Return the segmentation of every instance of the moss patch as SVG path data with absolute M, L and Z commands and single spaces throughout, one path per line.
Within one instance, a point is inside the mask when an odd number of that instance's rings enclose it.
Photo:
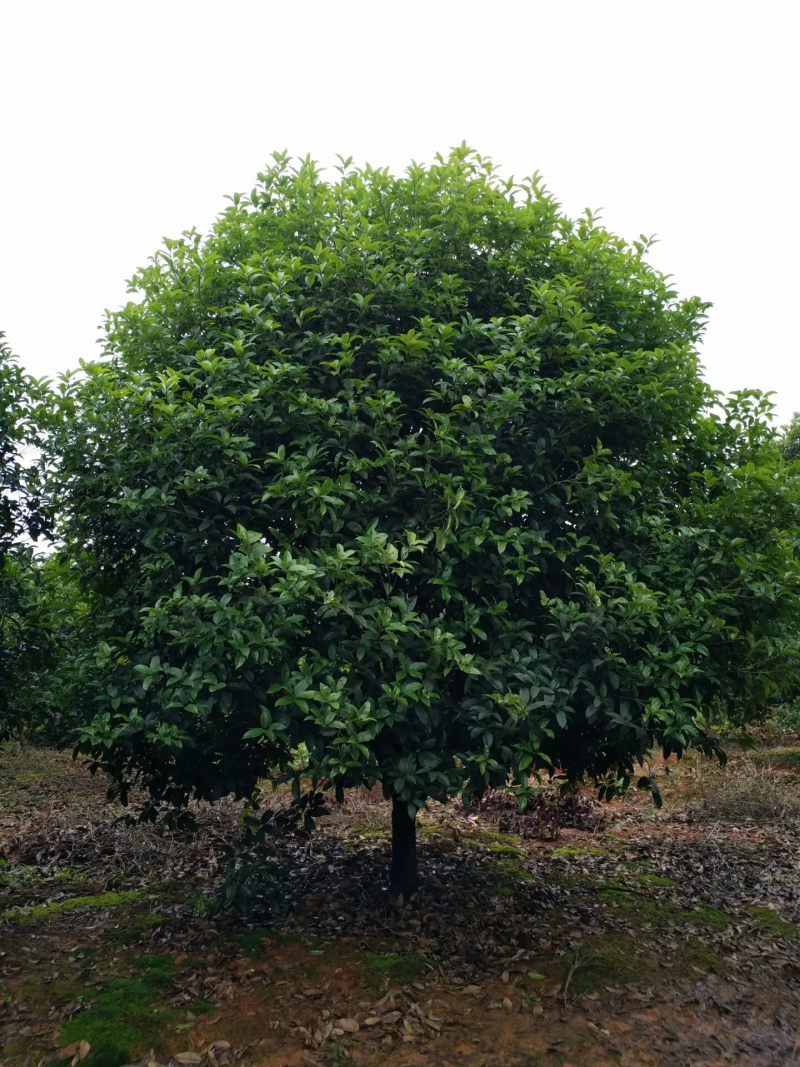
M 175 970 L 175 964 L 172 957 L 166 955 L 150 954 L 142 954 L 134 960 L 134 967 L 146 972 L 149 980 L 152 984 L 160 986 L 170 984 L 174 978 Z
M 607 855 L 607 851 L 596 847 L 585 848 L 574 846 L 563 846 L 552 850 L 552 855 L 564 858 Z
M 786 937 L 798 937 L 800 930 L 794 925 L 784 920 L 772 909 L 752 907 L 748 909 L 750 913 L 759 924 L 779 936 Z
M 414 953 L 410 953 L 402 955 L 376 954 L 369 957 L 367 964 L 371 977 L 388 976 L 391 982 L 398 985 L 408 985 L 422 977 L 432 969 L 426 958 L 420 954 Z
M 138 977 L 115 980 L 96 996 L 86 1009 L 66 1022 L 59 1037 L 61 1047 L 85 1039 L 91 1046 L 90 1056 L 84 1061 L 86 1067 L 119 1067 L 133 1059 L 136 1053 L 157 1045 L 159 1039 L 183 1020 L 185 1009 L 195 1016 L 206 1013 L 214 1007 L 206 1000 L 197 1000 L 179 1010 L 159 1006 L 165 988 L 171 985 L 179 969 L 170 955 L 142 954 L 135 959 L 133 965 L 142 974 Z
M 117 945 L 125 945 L 141 940 L 152 930 L 166 921 L 166 916 L 159 913 L 151 913 L 137 916 L 128 922 L 106 931 L 103 936 L 105 940 Z
M 676 880 L 672 878 L 650 874 L 643 873 L 635 875 L 636 881 L 642 884 L 657 887 L 671 887 L 678 884 Z
M 490 845 L 490 852 L 494 854 L 506 855 L 518 857 L 522 854 L 519 849 L 513 846 L 504 844 L 502 845 Z
M 726 914 L 719 910 L 709 906 L 705 906 L 688 911 L 682 912 L 680 917 L 684 921 L 717 929 L 723 929 L 730 925 L 731 920 Z
M 722 966 L 722 962 L 718 956 L 710 950 L 699 946 L 687 946 L 681 953 L 681 958 L 696 966 L 712 968 L 719 970 Z
M 260 928 L 232 935 L 232 939 L 246 955 L 254 959 L 263 959 L 267 954 L 265 945 L 266 941 L 280 945 L 286 945 L 306 942 L 311 943 L 311 939 L 298 933 L 283 934 L 268 928 Z
M 668 904 L 653 899 L 647 895 L 613 881 L 608 881 L 597 892 L 601 901 L 613 905 L 615 911 L 622 912 L 626 923 L 636 926 L 648 923 L 663 925 L 675 917 L 675 909 Z
M 467 847 L 476 847 L 496 845 L 503 845 L 514 844 L 518 846 L 522 843 L 522 839 L 518 834 L 508 833 L 486 829 L 477 829 L 465 834 L 462 838 L 461 843 Z
M 568 994 L 572 995 L 595 991 L 602 991 L 606 985 L 619 985 L 643 980 L 643 966 L 635 960 L 635 941 L 628 937 L 598 935 L 587 940 L 577 956 L 565 956 L 561 963 L 562 983 L 566 981 L 572 969 L 572 974 L 569 980 Z
M 90 896 L 67 898 L 62 901 L 33 906 L 29 908 L 13 908 L 3 912 L 0 916 L 4 920 L 30 923 L 53 918 L 65 911 L 80 907 L 101 908 L 112 908 L 139 901 L 146 895 L 144 889 L 119 893 L 113 892 Z
M 533 880 L 533 876 L 517 856 L 504 855 L 501 859 L 494 856 L 482 865 L 483 871 L 489 875 L 492 881 L 502 888 L 512 888 L 515 883 Z
M 63 1027 L 59 1040 L 62 1047 L 84 1039 L 91 1045 L 91 1051 L 84 1063 L 86 1067 L 119 1067 L 131 1060 L 137 1050 L 153 1045 L 167 1026 L 179 1018 L 178 1013 L 170 1010 L 159 1010 L 157 1006 L 157 984 L 149 978 L 125 979 L 113 982 L 93 1002 L 87 1009 L 70 1019 Z

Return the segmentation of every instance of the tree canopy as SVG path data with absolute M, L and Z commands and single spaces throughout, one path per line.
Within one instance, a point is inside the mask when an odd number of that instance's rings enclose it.
M 429 167 L 412 165 L 402 177 L 344 162 L 338 180 L 326 181 L 313 163 L 277 155 L 249 195 L 236 195 L 206 237 L 192 231 L 169 241 L 130 282 L 139 298 L 107 320 L 108 358 L 63 384 L 50 446 L 64 539 L 91 593 L 97 639 L 83 662 L 80 704 L 92 712 L 78 746 L 112 774 L 123 794 L 138 776 L 157 805 L 252 794 L 260 778 L 285 774 L 346 788 L 378 782 L 395 801 L 396 835 L 413 841 L 413 814 L 424 802 L 509 785 L 524 802 L 533 773 L 595 778 L 606 796 L 625 786 L 649 751 L 715 750 L 707 716 L 715 708 L 735 718 L 757 709 L 790 668 L 785 623 L 797 611 L 799 574 L 793 543 L 798 494 L 782 468 L 759 394 L 742 392 L 723 404 L 702 380 L 696 349 L 709 305 L 678 293 L 647 261 L 648 240 L 629 243 L 607 232 L 591 214 L 570 220 L 537 178 L 501 181 L 491 163 L 463 146 Z M 413 892 L 417 877 L 408 850 L 392 871 L 395 890 Z

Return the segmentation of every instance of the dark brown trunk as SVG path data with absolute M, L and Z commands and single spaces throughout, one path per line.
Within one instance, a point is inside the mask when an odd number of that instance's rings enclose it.
M 418 891 L 417 859 L 416 850 L 416 820 L 409 815 L 407 804 L 394 798 L 392 809 L 392 850 L 390 876 L 390 890 L 394 897 L 401 896 L 406 901 Z

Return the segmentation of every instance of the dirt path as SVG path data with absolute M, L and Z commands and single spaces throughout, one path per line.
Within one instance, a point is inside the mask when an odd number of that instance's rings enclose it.
M 420 824 L 422 893 L 409 907 L 393 907 L 385 890 L 389 811 L 377 796 L 359 794 L 335 811 L 308 843 L 285 842 L 279 852 L 286 871 L 287 907 L 282 914 L 252 921 L 209 917 L 208 905 L 222 878 L 223 850 L 238 835 L 238 806 L 198 809 L 198 832 L 160 835 L 150 828 L 115 825 L 101 783 L 61 754 L 5 751 L 0 760 L 0 1039 L 0 1063 L 9 1067 L 75 1060 L 89 1067 L 153 1064 L 343 1065 L 604 1067 L 608 1065 L 800 1065 L 800 964 L 797 956 L 800 908 L 800 826 L 785 813 L 768 822 L 719 817 L 718 795 L 754 771 L 750 760 L 722 774 L 704 768 L 700 804 L 695 767 L 687 763 L 664 778 L 665 810 L 658 814 L 638 795 L 598 811 L 587 799 L 583 817 L 592 830 L 563 826 L 552 841 L 523 836 L 536 828 L 510 815 L 500 797 L 469 815 L 433 805 Z M 796 795 L 799 765 L 790 759 L 771 771 L 775 795 Z

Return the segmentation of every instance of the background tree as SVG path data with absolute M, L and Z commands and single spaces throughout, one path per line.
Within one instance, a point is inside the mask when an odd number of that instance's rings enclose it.
M 37 661 L 42 650 L 40 630 L 36 622 L 38 595 L 32 541 L 41 535 L 47 525 L 39 495 L 38 465 L 31 457 L 31 451 L 39 442 L 38 425 L 44 388 L 21 370 L 0 332 L 0 741 L 23 722 L 21 701 L 30 699 L 32 692 L 26 685 L 38 668 Z
M 783 427 L 779 441 L 779 449 L 785 461 L 790 462 L 800 459 L 800 415 L 795 412 L 789 424 Z
M 502 182 L 489 163 L 463 146 L 429 168 L 413 165 L 404 177 L 343 163 L 339 180 L 328 184 L 308 159 L 295 169 L 279 154 L 248 196 L 235 196 L 206 239 L 192 231 L 166 245 L 130 283 L 141 299 L 108 318 L 109 362 L 86 366 L 86 379 L 61 385 L 61 420 L 50 446 L 61 465 L 53 487 L 64 509 L 62 534 L 90 591 L 98 640 L 84 661 L 82 702 L 94 711 L 79 745 L 113 776 L 123 797 L 136 777 L 149 789 L 152 806 L 252 793 L 263 776 L 289 775 L 344 788 L 380 782 L 393 803 L 392 889 L 408 895 L 417 888 L 414 815 L 423 802 L 508 785 L 524 803 L 532 772 L 595 779 L 606 797 L 624 786 L 651 748 L 716 750 L 705 717 L 712 706 L 743 719 L 757 711 L 788 669 L 786 622 L 797 610 L 798 568 L 792 545 L 798 495 L 782 476 L 761 397 L 739 393 L 722 410 L 701 377 L 695 351 L 708 305 L 681 298 L 646 261 L 647 240 L 627 244 L 601 228 L 591 214 L 570 221 L 537 179 Z M 292 768 L 301 742 L 309 753 L 307 767 Z

